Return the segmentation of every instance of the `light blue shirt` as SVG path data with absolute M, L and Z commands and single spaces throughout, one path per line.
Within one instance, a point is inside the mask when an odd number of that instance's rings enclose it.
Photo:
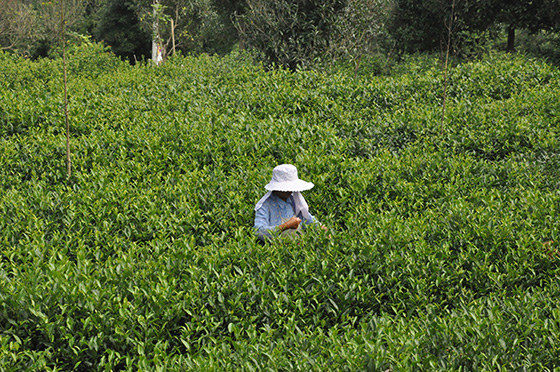
M 256 212 L 254 227 L 258 237 L 260 240 L 264 241 L 266 237 L 271 238 L 278 225 L 283 223 L 282 219 L 286 220 L 294 216 L 295 212 L 295 209 L 293 197 L 291 196 L 285 201 L 273 194 L 271 194 Z M 314 217 L 310 214 L 308 219 L 303 218 L 301 211 L 297 217 L 303 220 L 301 224 L 303 229 L 308 224 L 317 222 Z

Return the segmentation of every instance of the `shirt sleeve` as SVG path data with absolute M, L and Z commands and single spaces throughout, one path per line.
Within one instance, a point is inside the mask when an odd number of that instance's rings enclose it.
M 272 238 L 271 232 L 277 227 L 273 225 L 270 225 L 269 209 L 264 205 L 256 211 L 255 217 L 254 228 L 258 238 L 263 241 L 267 238 Z
M 315 217 L 309 213 L 309 218 L 304 218 L 300 212 L 298 216 L 302 221 L 302 225 L 305 226 L 310 224 L 319 223 Z

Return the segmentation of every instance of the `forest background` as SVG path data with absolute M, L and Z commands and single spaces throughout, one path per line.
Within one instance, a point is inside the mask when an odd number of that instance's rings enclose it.
M 554 61 L 559 60 L 560 0 L 509 1 L 471 0 L 466 1 L 434 0 L 415 1 L 409 0 L 123 0 L 65 0 L 62 9 L 59 1 L 32 0 L 2 0 L 0 11 L 0 47 L 31 58 L 60 55 L 61 15 L 64 11 L 65 26 L 71 42 L 80 43 L 86 40 L 102 42 L 118 56 L 133 63 L 150 59 L 152 55 L 152 40 L 161 47 L 163 59 L 174 53 L 193 54 L 206 53 L 224 55 L 236 48 L 252 50 L 267 65 L 278 65 L 294 69 L 320 63 L 341 61 L 352 62 L 357 69 L 365 55 L 385 58 L 400 57 L 405 53 L 443 51 L 448 47 L 452 54 L 467 57 L 477 56 L 491 49 L 519 50 L 536 54 Z

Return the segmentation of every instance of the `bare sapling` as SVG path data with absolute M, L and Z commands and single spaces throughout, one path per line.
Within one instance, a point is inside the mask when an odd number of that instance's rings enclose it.
M 67 174 L 69 180 L 71 176 L 71 161 L 70 138 L 70 134 L 68 105 L 67 82 L 66 52 L 66 46 L 65 23 L 65 13 L 64 0 L 60 0 L 61 32 L 60 36 L 62 45 L 63 69 L 63 77 L 64 99 L 64 110 L 66 133 L 66 152 Z
M 449 22 L 447 26 L 448 31 L 447 40 L 446 52 L 444 64 L 444 82 L 442 100 L 442 109 L 441 122 L 440 133 L 443 134 L 444 122 L 445 118 L 446 106 L 446 100 L 448 80 L 448 63 L 451 45 L 452 30 L 453 26 L 453 22 L 455 15 L 454 13 L 455 9 L 455 0 L 453 0 Z

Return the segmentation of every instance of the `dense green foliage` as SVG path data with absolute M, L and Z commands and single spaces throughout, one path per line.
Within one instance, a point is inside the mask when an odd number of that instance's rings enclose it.
M 238 26 L 245 44 L 261 53 L 265 62 L 270 65 L 277 65 L 295 70 L 298 66 L 305 65 L 324 54 L 335 37 L 335 27 L 337 16 L 345 9 L 346 1 L 342 0 L 281 0 L 272 2 L 267 0 L 247 0 L 248 8 L 244 15 L 238 18 Z
M 552 370 L 560 368 L 559 258 L 555 241 L 559 240 L 560 72 L 544 62 L 511 55 L 458 65 L 450 71 L 446 119 L 441 125 L 442 74 L 436 58 L 413 58 L 396 67 L 390 76 L 357 76 L 343 71 L 291 73 L 281 70 L 267 72 L 246 62 L 243 56 L 174 58 L 161 67 L 127 65 L 95 45 L 72 51 L 69 57 L 69 92 L 74 176 L 66 180 L 61 60 L 30 61 L 0 53 L 0 241 L 0 371 L 204 370 L 395 371 L 426 370 Z M 252 232 L 253 208 L 277 163 L 295 163 L 302 178 L 317 185 L 305 194 L 313 213 L 330 228 L 331 238 L 321 230 L 311 231 L 296 241 L 259 246 Z
M 243 12 L 246 0 L 158 0 L 157 17 L 154 17 L 154 0 L 10 0 L 2 2 L 0 9 L 0 50 L 9 50 L 17 54 L 33 58 L 56 56 L 59 52 L 62 36 L 62 18 L 64 18 L 66 37 L 71 43 L 88 37 L 111 47 L 115 54 L 132 63 L 151 58 L 151 49 L 152 37 L 157 35 L 159 42 L 166 53 L 176 50 L 185 53 L 208 53 L 225 54 L 232 50 L 238 41 L 238 37 L 233 20 L 234 16 Z M 154 19 L 157 19 L 157 30 L 154 30 Z
M 106 6 L 99 9 L 99 20 L 96 24 L 92 34 L 97 40 L 101 40 L 112 49 L 115 54 L 132 63 L 138 60 L 151 59 L 151 46 L 152 32 L 144 28 L 135 11 L 135 2 L 130 0 L 107 1 Z
M 205 53 L 223 55 L 237 49 L 247 49 L 268 66 L 279 66 L 293 70 L 344 61 L 359 69 L 363 57 L 393 56 L 407 53 L 443 51 L 448 47 L 453 55 L 472 58 L 488 51 L 516 50 L 536 53 L 537 58 L 546 57 L 553 63 L 559 64 L 560 0 L 525 1 L 521 0 L 475 0 L 463 1 L 439 0 L 149 0 L 10 0 L 0 8 L 0 50 L 9 50 L 17 54 L 33 58 L 60 56 L 62 38 L 73 44 L 89 39 L 109 45 L 115 54 L 132 63 L 152 59 L 156 49 L 161 52 L 163 60 L 178 51 L 185 55 Z M 62 32 L 63 17 L 66 32 Z
M 395 5 L 390 26 L 391 32 L 399 48 L 407 52 L 430 51 L 441 49 L 442 44 L 447 44 L 448 34 L 452 33 L 452 50 L 458 54 L 471 54 L 489 47 L 496 47 L 492 44 L 499 38 L 500 33 L 506 31 L 507 37 L 507 50 L 514 51 L 516 46 L 515 35 L 516 30 L 529 30 L 533 35 L 541 31 L 560 32 L 560 23 L 558 15 L 560 11 L 560 2 L 556 0 L 541 0 L 535 1 L 513 0 L 474 0 L 470 1 L 444 0 L 394 0 Z

